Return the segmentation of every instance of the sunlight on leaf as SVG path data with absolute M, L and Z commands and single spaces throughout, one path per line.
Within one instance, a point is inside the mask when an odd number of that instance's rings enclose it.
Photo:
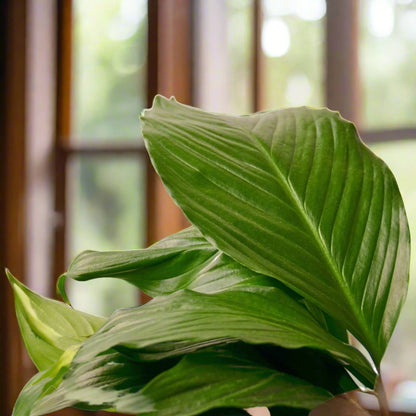
M 57 301 L 40 296 L 15 279 L 10 272 L 6 271 L 9 280 L 14 292 L 16 313 L 23 340 L 30 356 L 37 368 L 42 371 L 52 366 L 68 348 L 79 345 L 98 330 L 106 321 L 106 319 L 74 310 L 65 304 Z
M 409 263 L 409 231 L 402 200 L 395 179 L 385 164 L 362 143 L 353 124 L 341 118 L 338 113 L 325 109 L 293 108 L 238 117 L 208 113 L 157 95 L 152 109 L 144 111 L 142 119 L 145 142 L 155 168 L 172 196 L 187 216 L 214 245 L 231 257 L 252 270 L 278 279 L 329 314 L 356 336 L 369 351 L 375 363 L 379 364 L 396 323 L 407 290 Z

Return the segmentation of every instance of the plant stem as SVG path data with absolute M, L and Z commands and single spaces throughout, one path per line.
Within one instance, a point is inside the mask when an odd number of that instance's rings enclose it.
M 386 394 L 379 367 L 377 370 L 378 370 L 379 375 L 375 388 L 379 404 L 381 416 L 388 416 L 390 415 L 388 403 Z

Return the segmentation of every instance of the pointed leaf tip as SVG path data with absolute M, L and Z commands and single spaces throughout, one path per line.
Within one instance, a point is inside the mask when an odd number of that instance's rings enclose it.
M 341 118 L 337 113 L 325 109 L 293 108 L 239 117 L 210 113 L 164 99 L 148 113 L 142 126 L 145 143 L 155 168 L 170 194 L 191 222 L 196 225 L 205 237 L 223 252 L 251 270 L 276 278 L 331 316 L 358 339 L 370 353 L 375 363 L 379 364 L 397 321 L 407 290 L 409 271 L 410 238 L 405 210 L 396 182 L 388 167 L 363 144 L 353 124 Z
M 56 289 L 58 295 L 61 296 L 65 303 L 69 305 L 70 306 L 71 304 L 66 292 L 65 284 L 67 276 L 65 273 L 59 277 L 57 282 Z
M 20 283 L 12 274 L 8 268 L 5 268 L 5 272 L 8 279 L 11 285 L 15 284 Z
M 22 337 L 28 353 L 39 370 L 47 369 L 56 362 L 65 350 L 81 343 L 99 329 L 105 323 L 106 319 L 74 310 L 64 303 L 44 297 L 34 292 L 16 279 L 10 272 L 6 272 L 13 289 L 14 294 L 16 314 Z

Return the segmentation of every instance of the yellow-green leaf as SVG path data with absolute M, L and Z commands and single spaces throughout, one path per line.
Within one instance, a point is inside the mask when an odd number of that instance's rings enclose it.
M 14 293 L 16 313 L 22 337 L 27 350 L 37 368 L 41 371 L 49 368 L 60 358 L 64 351 L 80 344 L 94 333 L 105 323 L 106 319 L 78 311 L 61 302 L 43 297 L 37 294 L 18 281 L 10 272 L 6 271 L 8 277 Z

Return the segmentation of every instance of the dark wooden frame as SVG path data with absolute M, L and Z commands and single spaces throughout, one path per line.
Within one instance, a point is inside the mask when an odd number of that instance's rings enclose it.
M 135 154 L 145 156 L 147 161 L 147 232 L 146 239 L 149 244 L 186 226 L 187 222 L 180 211 L 167 194 L 150 164 L 142 144 L 119 143 L 112 145 L 72 143 L 70 139 L 71 135 L 71 79 L 72 43 L 72 19 L 71 0 L 58 0 L 58 26 L 57 115 L 55 151 L 55 209 L 62 220 L 55 231 L 55 247 L 54 276 L 60 275 L 65 268 L 66 181 L 66 174 L 68 158 L 75 155 L 86 155 L 90 156 Z M 174 94 L 181 102 L 192 104 L 192 0 L 153 0 L 148 2 L 148 38 L 147 105 L 151 106 L 153 98 L 157 93 L 169 96 Z
M 58 276 L 65 270 L 65 244 L 66 222 L 66 181 L 67 153 L 65 150 L 69 143 L 71 124 L 71 84 L 72 54 L 72 2 L 69 0 L 59 0 L 57 3 L 57 44 L 56 103 L 55 146 L 54 162 L 55 166 L 54 173 L 54 179 L 55 211 L 61 220 L 56 225 L 54 229 L 54 249 L 53 276 Z M 54 283 L 52 280 L 51 283 L 50 292 L 53 293 Z
M 253 113 L 259 111 L 263 108 L 264 96 L 264 86 L 262 81 L 263 77 L 263 64 L 264 58 L 261 45 L 261 38 L 262 22 L 263 18 L 261 0 L 253 0 L 253 39 L 252 43 L 253 47 L 252 58 L 252 109 Z
M 337 0 L 336 2 L 332 1 L 327 1 L 326 31 L 325 90 L 326 104 L 329 108 L 336 109 L 347 119 L 354 121 L 358 126 L 360 123 L 360 113 L 361 93 L 359 67 L 359 46 L 358 42 L 359 32 L 359 0 Z
M 405 126 L 401 128 L 391 129 L 369 130 L 361 129 L 362 97 L 362 92 L 359 68 L 359 27 L 360 21 L 359 10 L 360 4 L 359 0 L 338 0 L 336 1 L 327 1 L 326 34 L 326 64 L 325 88 L 326 104 L 329 108 L 336 109 L 347 119 L 354 121 L 358 128 L 363 139 L 368 143 L 401 140 L 416 138 L 416 126 Z
M 135 154 L 146 158 L 147 168 L 147 229 L 146 240 L 149 244 L 184 227 L 187 223 L 180 211 L 171 200 L 153 169 L 141 144 L 119 143 L 115 145 L 95 145 L 79 143 L 73 144 L 70 139 L 71 133 L 71 72 L 72 50 L 72 19 L 71 0 L 58 0 L 58 26 L 57 113 L 55 152 L 55 209 L 61 220 L 55 231 L 55 243 L 54 276 L 59 275 L 65 269 L 66 199 L 66 174 L 69 157 L 76 155 L 86 155 L 90 156 Z M 148 3 L 148 38 L 147 105 L 151 106 L 155 94 L 174 95 L 183 102 L 191 104 L 192 90 L 191 70 L 192 66 L 192 25 L 192 0 L 153 0 Z M 147 297 L 142 294 L 142 300 L 147 301 Z
M 148 50 L 148 107 L 152 105 L 153 97 L 158 93 L 167 96 L 175 96 L 181 103 L 192 104 L 192 60 L 192 21 L 193 11 L 192 0 L 151 0 L 148 4 L 149 33 Z M 188 223 L 179 209 L 168 195 L 150 163 L 148 161 L 147 176 L 147 243 L 150 244 L 185 227 Z
M 26 114 L 25 110 L 26 100 L 26 65 L 26 3 L 22 1 L 4 0 L 0 3 L 0 83 L 0 196 L 0 274 L 7 267 L 24 281 L 25 263 L 25 151 Z M 13 298 L 7 280 L 3 274 L 0 279 L 0 332 L 1 336 L 0 351 L 0 389 L 1 393 L 0 404 L 0 415 L 10 414 L 25 377 L 22 361 L 23 357 L 21 343 L 14 312 Z

